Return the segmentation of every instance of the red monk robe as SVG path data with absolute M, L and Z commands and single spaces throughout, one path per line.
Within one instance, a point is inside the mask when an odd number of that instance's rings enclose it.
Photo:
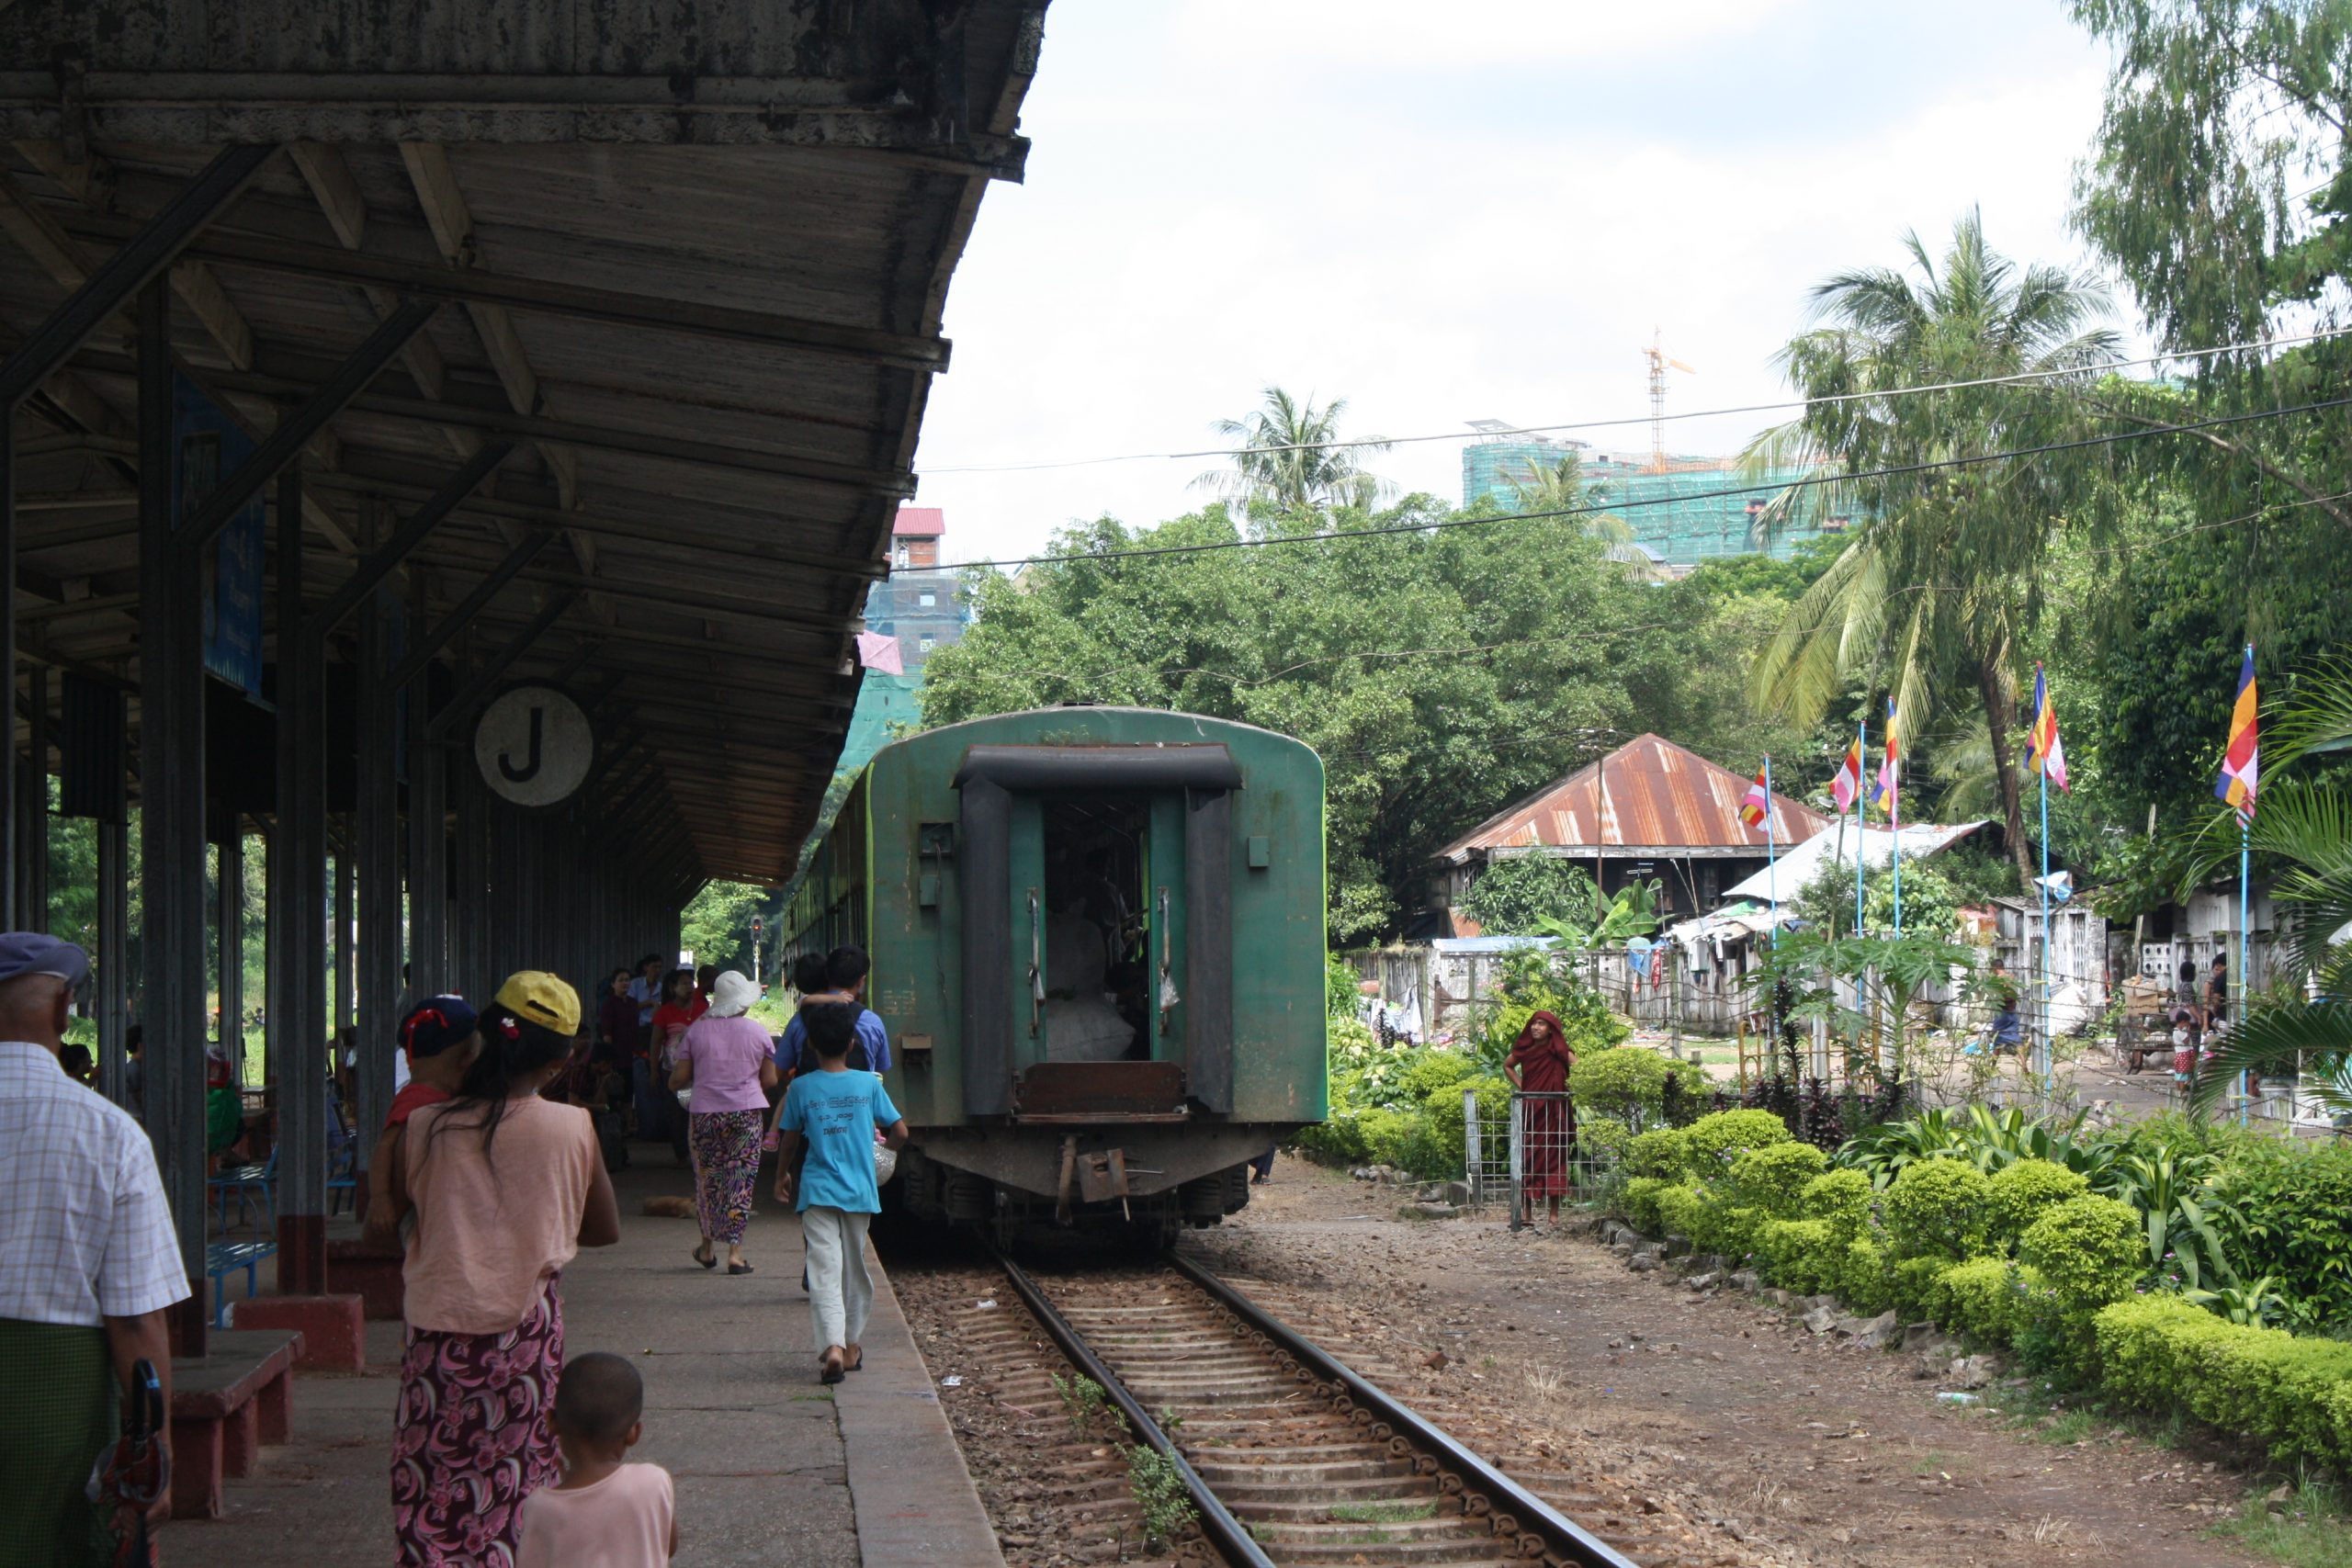
M 1576 1133 L 1573 1104 L 1566 1096 L 1575 1055 L 1566 1043 L 1560 1021 L 1549 1011 L 1536 1011 L 1521 1030 L 1502 1066 L 1505 1077 L 1522 1093 L 1534 1096 L 1559 1095 L 1560 1099 L 1529 1099 L 1522 1101 L 1522 1192 L 1530 1206 L 1537 1197 L 1549 1199 L 1552 1213 L 1556 1218 L 1559 1199 L 1568 1191 L 1566 1167 Z

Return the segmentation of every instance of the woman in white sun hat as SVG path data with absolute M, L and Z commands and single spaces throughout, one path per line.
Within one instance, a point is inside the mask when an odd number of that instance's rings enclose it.
M 759 995 L 755 985 L 740 972 L 727 971 L 714 981 L 708 1010 L 687 1029 L 675 1051 L 671 1088 L 690 1091 L 688 1137 L 696 1181 L 696 1213 L 701 1236 L 694 1259 L 707 1269 L 718 1266 L 717 1244 L 725 1244 L 729 1275 L 752 1273 L 741 1247 L 752 1205 L 768 1095 L 779 1083 L 771 1038 L 763 1026 L 744 1015 Z

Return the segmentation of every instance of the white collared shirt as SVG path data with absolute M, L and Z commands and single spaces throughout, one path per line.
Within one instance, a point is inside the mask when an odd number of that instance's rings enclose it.
M 131 1317 L 164 1308 L 191 1294 L 152 1145 L 144 1129 L 124 1111 L 66 1075 L 54 1054 L 36 1043 L 0 1041 L 0 1319 L 97 1326 L 107 1317 Z

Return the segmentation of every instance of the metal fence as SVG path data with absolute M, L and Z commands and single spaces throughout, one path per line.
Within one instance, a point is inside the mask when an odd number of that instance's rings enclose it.
M 1512 1229 L 1521 1228 L 1524 1213 L 1532 1203 L 1570 1196 L 1579 1174 L 1572 1101 L 1568 1094 L 1514 1092 L 1500 1111 L 1483 1109 L 1475 1090 L 1464 1090 L 1464 1167 L 1472 1208 L 1486 1208 L 1507 1201 Z

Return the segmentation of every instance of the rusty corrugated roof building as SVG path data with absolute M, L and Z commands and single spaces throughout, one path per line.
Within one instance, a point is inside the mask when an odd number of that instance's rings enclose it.
M 1723 889 L 1765 866 L 1769 852 L 1764 828 L 1742 823 L 1738 811 L 1751 781 L 1659 736 L 1646 733 L 1489 818 L 1436 854 L 1442 870 L 1441 901 L 1451 910 L 1491 859 L 1532 854 L 1591 862 L 1604 892 L 1613 894 L 1629 882 L 1660 880 L 1663 910 L 1687 915 L 1713 908 Z M 1814 837 L 1829 819 L 1783 794 L 1774 793 L 1771 833 L 1781 850 Z M 1470 935 L 1474 924 L 1456 913 L 1451 921 L 1455 931 Z

